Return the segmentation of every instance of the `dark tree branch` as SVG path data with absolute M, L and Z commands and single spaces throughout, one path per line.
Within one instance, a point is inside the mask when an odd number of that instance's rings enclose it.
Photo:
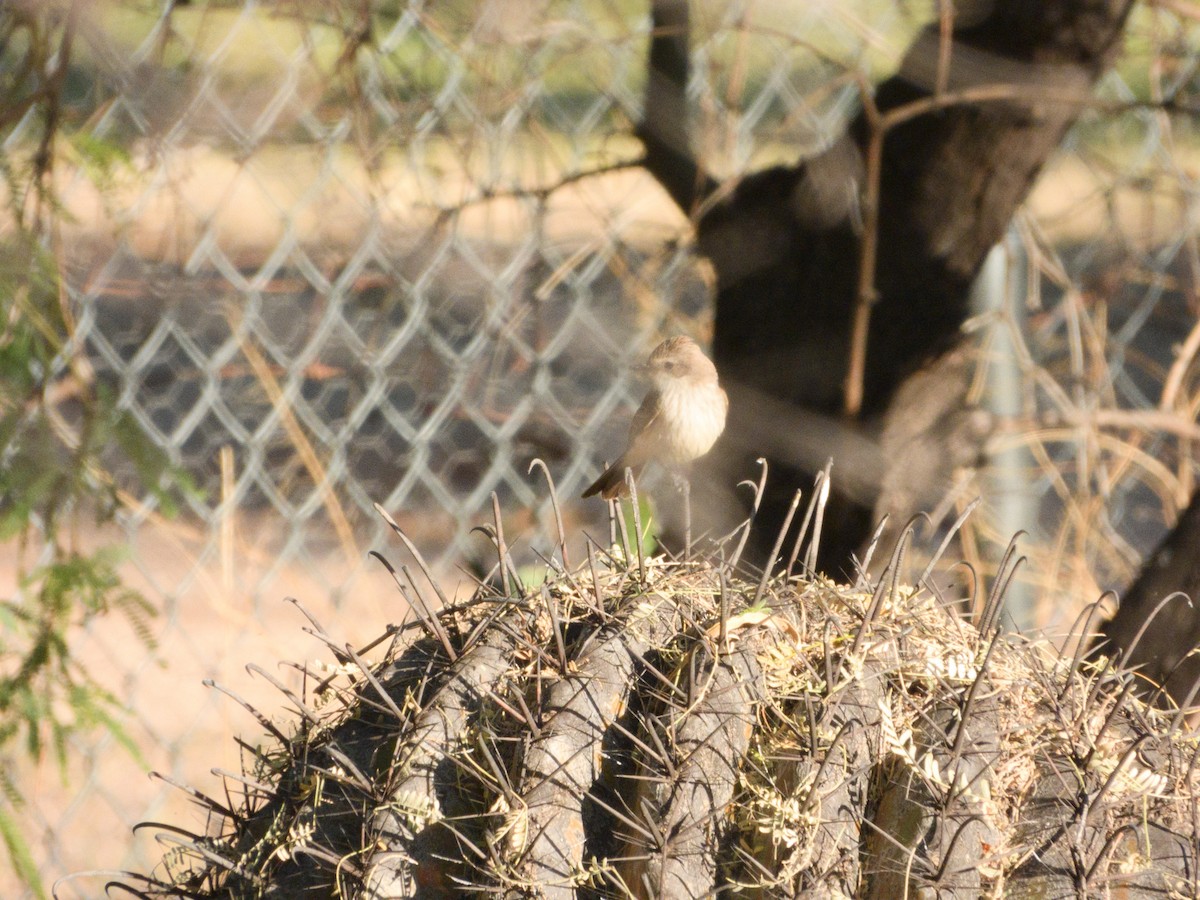
M 652 31 L 643 115 L 637 134 L 645 147 L 645 167 L 663 187 L 682 211 L 689 215 L 715 188 L 715 184 L 704 172 L 693 154 L 688 118 L 687 87 L 689 76 L 689 15 L 688 0 L 654 0 L 651 5 Z
M 1129 658 L 1122 661 L 1126 666 L 1137 667 L 1147 694 L 1161 684 L 1178 703 L 1200 678 L 1200 657 L 1192 652 L 1200 641 L 1200 623 L 1193 600 L 1200 595 L 1200 491 L 1193 497 L 1174 528 L 1146 562 L 1134 583 L 1122 598 L 1115 616 L 1100 627 L 1100 641 L 1107 641 L 1106 654 L 1133 651 Z M 1135 637 L 1161 601 L 1174 592 L 1183 593 L 1164 605 L 1139 641 Z

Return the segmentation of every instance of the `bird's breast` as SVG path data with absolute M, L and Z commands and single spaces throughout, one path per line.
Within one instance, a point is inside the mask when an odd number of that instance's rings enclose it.
M 660 446 L 664 463 L 673 466 L 685 465 L 708 452 L 724 429 L 726 416 L 727 402 L 723 391 L 715 384 L 693 385 L 677 385 L 661 393 L 663 426 L 660 438 Z

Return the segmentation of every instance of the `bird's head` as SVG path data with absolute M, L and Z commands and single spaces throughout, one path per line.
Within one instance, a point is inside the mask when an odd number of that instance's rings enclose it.
M 666 339 L 654 349 L 648 360 L 639 370 L 645 377 L 649 378 L 660 391 L 684 383 L 704 384 L 717 382 L 717 374 L 714 366 L 690 337 L 679 336 Z

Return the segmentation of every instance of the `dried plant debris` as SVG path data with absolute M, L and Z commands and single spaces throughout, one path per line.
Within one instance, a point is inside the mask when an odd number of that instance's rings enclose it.
M 625 555 L 593 548 L 582 566 L 550 565 L 545 585 L 528 591 L 513 577 L 482 585 L 471 600 L 435 611 L 404 568 L 398 574 L 416 621 L 389 630 L 369 648 L 351 649 L 311 622 L 332 659 L 306 666 L 302 696 L 279 684 L 297 713 L 288 734 L 257 713 L 269 733 L 257 746 L 244 743 L 245 771 L 227 777 L 224 797 L 190 794 L 209 811 L 210 829 L 202 836 L 151 822 L 169 850 L 152 876 L 129 875 L 109 888 L 142 897 L 703 897 L 719 892 L 751 897 L 1196 897 L 1197 742 L 1174 712 L 1147 707 L 1130 690 L 1132 676 L 1107 661 L 1062 657 L 1040 644 L 997 632 L 999 598 L 948 597 L 901 582 L 908 532 L 873 590 L 782 572 L 744 578 L 714 562 Z M 509 571 L 497 522 L 498 571 Z M 977 609 L 982 630 L 960 610 Z

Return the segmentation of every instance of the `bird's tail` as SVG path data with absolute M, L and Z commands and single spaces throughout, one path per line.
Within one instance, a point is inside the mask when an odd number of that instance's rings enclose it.
M 643 465 L 629 465 L 623 456 L 609 467 L 583 492 L 582 497 L 586 498 L 598 494 L 605 500 L 611 500 L 629 493 L 625 478 L 625 469 L 631 469 L 636 480 L 642 469 Z

